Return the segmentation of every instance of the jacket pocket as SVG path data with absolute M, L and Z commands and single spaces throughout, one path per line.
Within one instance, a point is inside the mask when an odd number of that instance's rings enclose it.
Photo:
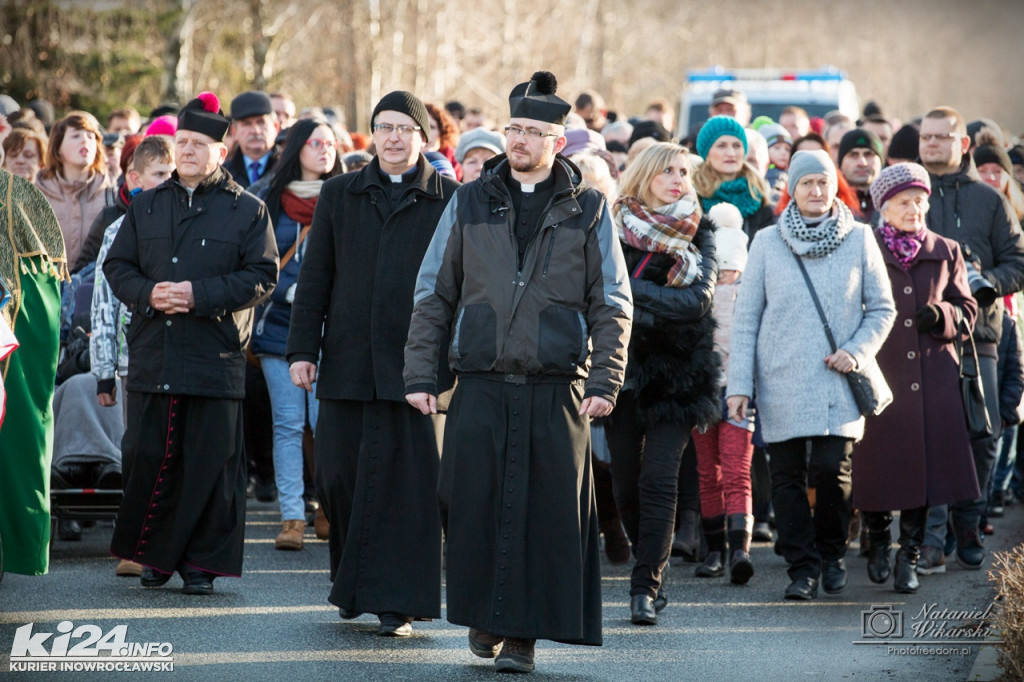
M 566 307 L 551 305 L 540 312 L 539 319 L 538 342 L 538 358 L 544 371 L 575 372 L 578 366 L 585 362 L 588 352 L 588 335 L 584 318 L 581 312 Z
M 453 336 L 452 344 L 457 360 L 457 368 L 462 371 L 488 371 L 492 369 L 497 359 L 496 313 L 488 303 L 467 305 L 460 313 Z

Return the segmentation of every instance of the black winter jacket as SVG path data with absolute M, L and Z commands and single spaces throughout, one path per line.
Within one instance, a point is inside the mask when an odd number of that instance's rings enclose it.
M 599 396 L 614 403 L 622 382 L 632 309 L 625 280 L 627 275 L 604 196 L 586 186 L 577 167 L 559 155 L 554 163 L 554 194 L 526 248 L 521 269 L 514 229 L 514 210 L 506 182 L 510 167 L 504 154 L 488 161 L 480 179 L 461 187 L 443 217 L 421 267 L 416 289 L 416 305 L 405 354 L 405 391 L 436 393 L 434 371 L 445 334 L 451 329 L 451 368 L 457 373 L 494 373 L 586 379 L 584 397 Z
M 362 169 L 331 178 L 322 187 L 308 238 L 309 243 L 299 275 L 286 350 L 289 364 L 297 361 L 320 362 L 316 396 L 322 399 L 370 401 L 376 399 L 404 402 L 403 351 L 409 328 L 417 272 L 441 215 L 460 183 L 437 173 L 421 154 L 418 164 L 419 172 L 391 211 L 377 157 Z M 446 391 L 454 380 L 443 365 L 439 382 Z
M 703 428 L 717 422 L 721 415 L 719 379 L 721 372 L 721 359 L 714 349 L 714 321 L 712 307 L 718 274 L 713 221 L 703 216 L 693 241 L 702 255 L 701 272 L 696 282 L 685 288 L 664 286 L 667 273 L 675 261 L 668 254 L 654 254 L 642 270 L 637 269 L 649 254 L 626 244 L 622 246 L 629 271 L 635 309 L 624 390 L 634 390 L 641 420 L 648 427 L 664 422 L 682 423 L 692 427 Z
M 135 196 L 104 264 L 105 274 L 114 293 L 133 313 L 126 335 L 130 353 L 127 389 L 132 391 L 241 399 L 245 396 L 244 381 L 246 351 L 251 331 L 253 307 L 270 294 L 277 280 L 278 257 L 273 230 L 264 203 L 246 192 L 220 167 L 196 187 L 191 198 L 176 175 L 156 188 Z M 188 314 L 167 314 L 150 308 L 149 297 L 156 283 L 191 281 L 196 306 Z
M 938 234 L 958 242 L 963 246 L 965 261 L 980 259 L 983 275 L 991 282 L 1000 297 L 1024 289 L 1024 235 L 1014 213 L 1000 194 L 980 180 L 971 157 L 966 154 L 958 172 L 941 176 L 931 175 L 932 190 L 927 222 L 929 228 Z M 993 356 L 1001 335 L 1003 306 L 1000 298 L 996 303 L 986 308 L 980 308 L 974 332 L 980 354 Z

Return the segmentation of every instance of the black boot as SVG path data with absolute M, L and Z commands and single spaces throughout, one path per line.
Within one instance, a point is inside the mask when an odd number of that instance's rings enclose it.
M 729 566 L 731 583 L 739 585 L 746 584 L 754 574 L 754 568 L 750 558 L 749 552 L 753 522 L 753 516 L 742 514 L 730 514 L 728 518 L 728 537 L 730 556 Z
M 874 583 L 880 584 L 888 581 L 891 573 L 890 563 L 891 543 L 892 539 L 889 527 L 892 521 L 892 515 L 888 512 L 862 512 L 863 520 L 867 527 L 870 540 L 870 546 L 867 567 L 869 579 Z
M 672 556 L 681 557 L 688 562 L 693 562 L 697 561 L 700 548 L 699 524 L 700 517 L 698 511 L 687 509 L 680 509 L 677 516 L 677 524 L 671 551 Z
M 709 578 L 719 577 L 724 574 L 724 563 L 726 551 L 726 518 L 724 514 L 714 517 L 701 519 L 701 525 L 704 531 L 709 551 L 701 565 L 696 568 L 695 577 Z
M 917 564 L 920 553 L 920 547 L 924 537 L 928 513 L 928 507 L 921 507 L 916 509 L 900 511 L 900 533 L 899 540 L 900 548 L 897 552 L 894 573 L 894 588 L 896 592 L 903 594 L 912 594 L 916 592 L 919 586 L 917 574 Z

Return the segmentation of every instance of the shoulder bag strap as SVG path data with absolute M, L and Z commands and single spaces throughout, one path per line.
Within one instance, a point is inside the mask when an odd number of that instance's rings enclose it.
M 282 270 L 295 254 L 297 249 L 306 237 L 311 228 L 312 224 L 309 224 L 303 228 L 297 240 L 284 255 L 280 258 L 279 270 Z
M 813 285 L 801 257 L 795 253 L 791 251 L 800 269 L 808 289 L 813 302 L 822 322 L 824 330 L 829 342 L 832 353 L 836 353 L 837 345 Z

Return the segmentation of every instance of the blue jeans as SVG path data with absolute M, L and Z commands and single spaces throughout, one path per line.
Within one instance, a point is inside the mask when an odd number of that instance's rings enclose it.
M 1003 428 L 998 459 L 991 481 L 989 496 L 991 502 L 995 493 L 1000 500 L 1009 487 L 1017 456 L 1018 424 Z
M 273 419 L 273 462 L 282 520 L 300 520 L 305 518 L 303 463 L 303 435 L 308 416 L 309 425 L 315 430 L 318 408 L 315 391 L 308 393 L 303 389 L 294 385 L 291 380 L 287 361 L 280 356 L 260 355 L 261 365 L 270 396 Z

